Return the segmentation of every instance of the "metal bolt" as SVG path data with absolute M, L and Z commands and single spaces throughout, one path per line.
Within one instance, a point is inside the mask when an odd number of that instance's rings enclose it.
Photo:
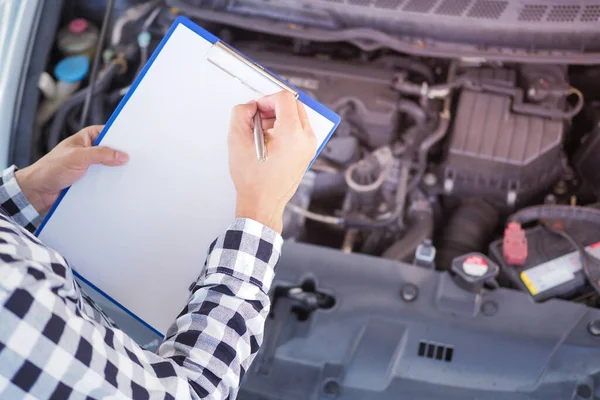
M 595 320 L 588 323 L 588 330 L 591 335 L 596 336 L 600 336 L 600 320 Z
M 407 284 L 402 287 L 401 292 L 401 297 L 404 301 L 409 302 L 415 301 L 418 296 L 418 287 L 412 284 Z
M 435 174 L 431 173 L 426 173 L 423 178 L 423 182 L 425 185 L 430 187 L 436 185 L 437 183 L 437 178 Z
M 562 180 L 559 180 L 554 187 L 554 193 L 559 196 L 562 195 L 566 194 L 568 189 L 567 186 L 566 182 Z
M 335 380 L 331 379 L 326 381 L 323 386 L 323 392 L 329 397 L 336 397 L 340 396 L 341 392 L 341 388 L 339 383 Z
M 553 194 L 547 194 L 544 200 L 545 205 L 546 204 L 555 204 L 557 203 L 557 199 L 555 195 Z
M 592 388 L 589 385 L 583 384 L 577 386 L 576 390 L 576 394 L 579 398 L 584 399 L 590 399 L 592 396 L 593 392 Z
M 498 307 L 496 303 L 492 301 L 488 301 L 484 303 L 483 302 L 481 312 L 482 310 L 483 315 L 488 316 L 492 316 L 496 314 L 498 310 Z

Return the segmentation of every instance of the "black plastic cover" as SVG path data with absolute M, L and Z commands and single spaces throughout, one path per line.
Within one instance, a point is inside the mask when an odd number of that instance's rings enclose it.
M 511 109 L 512 98 L 506 95 L 468 90 L 462 90 L 458 104 L 454 124 L 448 145 L 448 151 L 444 174 L 454 183 L 448 192 L 459 195 L 470 195 L 491 197 L 503 204 L 509 203 L 508 193 L 513 190 L 516 194 L 516 205 L 530 201 L 535 195 L 545 191 L 560 175 L 563 168 L 562 162 L 564 157 L 562 148 L 564 131 L 564 121 L 514 113 Z M 510 70 L 496 69 L 482 69 L 478 71 L 482 79 L 493 80 L 509 87 L 515 87 L 516 73 Z
M 497 289 L 481 297 L 457 287 L 450 275 L 394 261 L 303 244 L 287 242 L 284 246 L 272 293 L 276 297 L 267 324 L 263 345 L 256 360 L 247 372 L 238 399 L 243 400 L 312 400 L 334 398 L 346 400 L 370 399 L 442 400 L 475 399 L 482 400 L 573 399 L 577 388 L 599 395 L 593 383 L 600 377 L 600 338 L 589 334 L 587 326 L 589 322 L 600 318 L 600 311 L 580 304 L 558 300 L 536 303 L 525 293 L 507 289 Z M 335 303 L 327 302 L 309 311 L 290 296 L 276 296 L 292 286 L 321 293 L 317 299 L 333 298 Z M 407 285 L 414 285 L 409 292 L 402 289 Z
M 277 0 L 168 0 L 168 5 L 177 6 L 182 3 L 197 7 L 207 7 L 241 15 L 264 17 L 332 29 L 372 28 L 400 36 L 436 41 L 469 44 L 476 46 L 496 46 L 531 50 L 550 49 L 561 49 L 582 52 L 600 49 L 600 41 L 596 40 L 599 32 L 600 0 L 555 0 L 551 1 L 541 0 Z

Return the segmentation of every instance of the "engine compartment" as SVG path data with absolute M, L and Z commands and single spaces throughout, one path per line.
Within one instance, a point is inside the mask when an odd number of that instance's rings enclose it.
M 266 8 L 261 0 L 236 1 L 169 0 L 142 3 L 135 1 L 114 18 L 95 87 L 88 124 L 105 123 L 177 15 L 186 15 L 341 115 L 342 122 L 307 174 L 284 214 L 284 253 L 271 296 L 273 305 L 263 348 L 247 377 L 241 399 L 388 398 L 402 393 L 406 398 L 466 398 L 591 398 L 576 393 L 595 390 L 599 330 L 590 327 L 600 319 L 600 262 L 593 251 L 600 245 L 600 213 L 597 204 L 600 193 L 598 106 L 600 68 L 591 61 L 576 65 L 547 56 L 554 50 L 544 41 L 542 55 L 515 45 L 513 55 L 478 57 L 455 50 L 474 41 L 459 41 L 465 31 L 446 39 L 456 45 L 453 58 L 401 52 L 377 35 L 378 19 L 358 21 L 356 8 L 387 4 L 390 11 L 419 12 L 415 1 L 320 1 L 286 2 Z M 46 122 L 35 127 L 29 159 L 34 161 L 79 128 L 85 85 L 60 105 Z M 449 0 L 430 0 L 428 10 L 444 17 L 470 17 L 491 6 L 498 13 L 534 14 L 528 2 L 463 0 L 459 15 L 443 14 L 451 5 Z M 96 8 L 74 0 L 63 11 L 63 23 L 82 16 L 95 20 Z M 579 4 L 573 20 L 600 19 L 600 5 L 590 1 Z M 380 30 L 400 41 L 415 33 L 389 21 Z M 334 34 L 366 26 L 359 39 L 341 40 Z M 551 23 L 556 5 L 540 5 L 541 19 Z M 55 49 L 46 68 L 50 72 L 64 55 Z M 317 29 L 326 29 L 336 39 L 316 38 Z M 589 25 L 576 37 L 587 43 Z M 499 22 L 492 22 L 485 34 L 497 32 Z M 511 46 L 513 30 L 503 46 Z M 333 19 L 331 7 L 341 13 Z

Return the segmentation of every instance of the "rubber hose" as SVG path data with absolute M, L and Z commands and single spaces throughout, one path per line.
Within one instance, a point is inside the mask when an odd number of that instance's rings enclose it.
M 434 79 L 434 75 L 430 67 L 420 62 L 411 59 L 407 57 L 406 58 L 396 58 L 393 62 L 396 67 L 410 71 L 418 74 L 424 78 L 428 83 L 433 83 Z
M 421 84 L 416 84 L 405 81 L 398 82 L 394 85 L 394 89 L 405 95 L 414 96 L 422 96 L 430 98 L 443 98 L 447 96 L 451 90 L 461 87 L 464 83 L 465 79 L 461 77 L 452 82 L 428 86 Z
M 443 269 L 449 269 L 454 258 L 470 252 L 485 252 L 490 239 L 499 221 L 499 212 L 495 207 L 483 199 L 477 198 L 471 198 L 464 201 L 456 210 L 450 218 L 442 233 L 438 246 L 436 264 Z
M 535 221 L 542 219 L 560 219 L 581 221 L 588 222 L 600 225 L 600 209 L 578 206 L 556 205 L 539 205 L 525 208 L 512 215 L 508 220 L 522 224 Z
M 78 131 L 79 123 L 78 117 L 78 113 L 80 109 L 76 107 L 70 112 L 66 118 L 66 128 L 69 132 L 73 132 L 74 133 Z
M 389 259 L 393 259 L 398 261 L 411 262 L 417 248 L 425 239 L 430 238 L 433 232 L 434 222 L 433 212 L 430 210 L 420 210 L 409 214 L 407 220 L 407 233 L 383 252 L 382 257 Z
M 104 107 L 105 97 L 103 93 L 98 93 L 92 100 L 90 111 L 90 116 L 89 120 L 90 125 L 100 125 L 104 124 L 106 120 L 105 115 L 105 111 Z
M 98 39 L 89 77 L 89 86 L 92 90 L 87 91 L 82 109 L 79 128 L 82 129 L 86 126 L 88 120 L 88 116 L 92 101 L 93 92 L 96 85 L 100 64 L 101 54 L 104 47 L 104 43 L 107 35 L 112 14 L 114 7 L 115 0 L 107 0 L 105 11 Z
M 421 126 L 425 124 L 427 116 L 425 110 L 415 102 L 403 99 L 402 99 L 397 102 L 397 112 L 408 114 L 412 119 L 416 125 Z
M 87 87 L 78 91 L 67 100 L 63 104 L 56 113 L 53 119 L 48 135 L 47 142 L 48 150 L 50 150 L 56 146 L 61 140 L 61 134 L 64 130 L 65 120 L 69 112 L 75 107 L 83 103 L 86 97 L 89 87 Z M 105 71 L 99 78 L 94 89 L 94 95 L 95 95 L 106 90 L 110 84 L 113 78 L 118 72 L 121 66 L 115 63 L 116 64 L 110 64 Z
M 121 92 L 121 88 L 118 89 L 107 93 L 106 98 L 107 103 L 110 105 L 116 104 L 121 101 L 124 96 Z
M 443 112 L 440 116 L 438 126 L 435 131 L 424 140 L 421 144 L 419 149 L 417 165 L 418 164 L 417 171 L 409 183 L 407 191 L 410 193 L 418 187 L 427 168 L 427 161 L 429 153 L 432 147 L 441 141 L 445 136 L 449 127 L 450 121 L 450 113 Z

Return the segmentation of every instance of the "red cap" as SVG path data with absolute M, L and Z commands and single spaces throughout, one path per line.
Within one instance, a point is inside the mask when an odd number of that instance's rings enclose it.
M 82 33 L 86 31 L 88 27 L 88 22 L 86 19 L 82 18 L 78 18 L 73 20 L 69 23 L 68 28 L 71 33 L 78 34 Z
M 528 255 L 528 245 L 525 233 L 520 224 L 516 222 L 510 222 L 504 232 L 503 245 L 503 253 L 506 264 L 519 265 L 524 265 Z

